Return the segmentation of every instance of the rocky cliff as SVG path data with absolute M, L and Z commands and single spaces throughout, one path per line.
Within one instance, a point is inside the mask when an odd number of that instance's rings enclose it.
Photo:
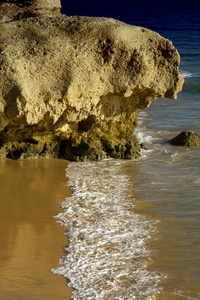
M 14 16 L 10 22 L 5 15 L 0 22 L 0 157 L 20 158 L 31 157 L 59 157 L 72 160 L 99 159 L 106 157 L 130 158 L 139 156 L 140 146 L 132 134 L 137 123 L 137 116 L 139 109 L 145 109 L 155 97 L 176 98 L 176 94 L 182 89 L 183 80 L 178 71 L 179 63 L 179 54 L 170 41 L 165 39 L 158 34 L 147 29 L 129 25 L 113 19 L 101 18 L 80 17 L 76 16 L 70 17 L 63 15 L 50 6 L 46 12 L 39 10 L 36 3 L 46 1 L 34 1 L 35 8 L 32 4 L 21 9 L 21 17 Z M 28 9 L 29 13 L 23 14 Z

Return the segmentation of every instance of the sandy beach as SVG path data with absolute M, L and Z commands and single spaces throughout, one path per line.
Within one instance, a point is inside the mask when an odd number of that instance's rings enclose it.
M 67 239 L 64 235 L 66 229 L 58 224 L 53 216 L 61 211 L 60 204 L 70 193 L 65 174 L 65 170 L 68 162 L 63 160 L 46 159 L 34 160 L 24 160 L 16 161 L 5 159 L 0 160 L 0 234 L 1 238 L 0 257 L 0 284 L 1 298 L 5 300 L 28 300 L 55 300 L 70 299 L 72 289 L 67 286 L 67 282 L 62 276 L 51 273 L 50 269 L 59 266 L 59 259 L 65 254 L 64 249 L 67 243 Z

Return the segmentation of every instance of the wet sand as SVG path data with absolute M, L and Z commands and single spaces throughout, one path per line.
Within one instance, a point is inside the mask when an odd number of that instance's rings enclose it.
M 67 243 L 67 239 L 64 235 L 66 229 L 58 224 L 53 216 L 62 211 L 59 204 L 70 194 L 70 190 L 67 184 L 67 179 L 65 176 L 65 170 L 67 165 L 67 161 L 50 159 L 30 160 L 24 160 L 16 161 L 5 159 L 0 161 L 0 236 L 1 240 L 0 245 L 0 287 L 1 299 L 8 300 L 48 300 L 65 300 L 70 299 L 72 289 L 68 288 L 66 280 L 62 276 L 51 273 L 50 269 L 58 267 L 61 256 L 66 254 L 63 249 Z

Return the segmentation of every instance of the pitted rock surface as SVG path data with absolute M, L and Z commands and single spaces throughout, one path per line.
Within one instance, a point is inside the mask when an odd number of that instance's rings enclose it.
M 165 39 L 155 32 L 139 27 L 129 25 L 113 19 L 73 16 L 69 17 L 55 11 L 50 13 L 41 13 L 8 22 L 1 22 L 0 27 L 0 157 L 22 158 L 27 157 L 60 157 L 72 160 L 99 159 L 107 157 L 128 158 L 138 157 L 141 147 L 132 135 L 137 124 L 137 114 L 140 109 L 145 109 L 154 98 L 161 97 L 176 98 L 176 94 L 182 90 L 183 80 L 178 70 L 180 58 L 177 51 L 169 40 Z

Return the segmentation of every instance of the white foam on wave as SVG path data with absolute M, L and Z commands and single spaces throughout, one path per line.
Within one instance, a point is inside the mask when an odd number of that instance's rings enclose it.
M 60 261 L 62 267 L 51 270 L 55 273 L 60 274 L 70 280 L 69 285 L 75 289 L 72 298 L 76 300 L 85 299 L 89 300 L 96 299 L 100 300 L 125 299 L 152 299 L 153 295 L 159 292 L 157 285 L 161 276 L 147 270 L 150 259 L 149 258 L 151 251 L 147 246 L 147 242 L 150 238 L 150 234 L 154 229 L 154 221 L 148 218 L 135 213 L 134 210 L 134 199 L 127 195 L 127 190 L 129 187 L 129 178 L 120 170 L 121 162 L 114 160 L 105 160 L 100 162 L 84 163 L 70 163 L 67 170 L 67 175 L 70 179 L 69 184 L 73 189 L 73 194 L 62 203 L 63 213 L 58 214 L 59 223 L 67 227 L 68 231 L 69 245 L 67 249 L 68 255 L 64 256 Z
M 192 73 L 188 71 L 180 70 L 181 76 L 184 78 L 190 78 L 194 76 L 194 74 L 192 74 Z
M 149 122 L 149 115 L 147 111 L 145 111 L 141 110 L 138 115 L 138 125 L 135 129 L 134 134 L 137 138 L 139 143 L 143 143 L 147 144 L 147 146 L 153 143 L 153 142 L 157 137 L 156 138 L 156 133 L 147 129 L 145 125 L 148 119 Z
M 139 131 L 135 131 L 135 136 L 136 134 L 139 143 L 146 143 L 151 144 L 153 140 L 154 139 L 152 135 L 148 134 L 150 133 L 146 131 L 141 131 L 137 130 Z

